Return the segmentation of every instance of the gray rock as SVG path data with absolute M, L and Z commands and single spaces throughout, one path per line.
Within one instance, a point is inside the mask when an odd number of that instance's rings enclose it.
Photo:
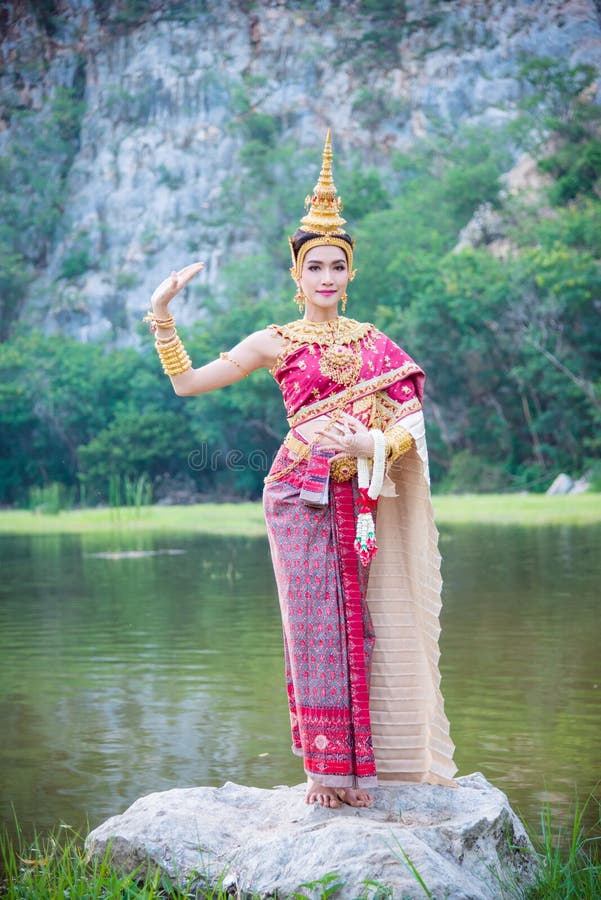
M 102 858 L 107 851 L 116 870 L 130 872 L 140 866 L 158 866 L 183 886 L 190 878 L 237 891 L 237 897 L 249 891 L 264 896 L 292 897 L 296 892 L 308 897 L 322 896 L 321 887 L 310 884 L 335 871 L 342 885 L 334 896 L 341 900 L 364 897 L 424 898 L 425 892 L 413 867 L 433 898 L 471 898 L 481 900 L 500 897 L 499 878 L 528 882 L 534 871 L 534 854 L 524 827 L 511 808 L 505 795 L 478 773 L 457 779 L 458 788 L 411 784 L 379 787 L 372 808 L 328 810 L 304 803 L 305 785 L 268 790 L 227 783 L 221 788 L 204 787 L 173 790 L 151 794 L 136 801 L 127 811 L 106 821 L 87 836 L 86 845 L 89 855 Z
M 574 481 L 569 491 L 570 495 L 581 494 L 586 492 L 589 490 L 591 483 L 588 476 L 586 475 Z
M 459 252 L 469 247 L 477 247 L 488 244 L 505 236 L 505 224 L 501 215 L 494 209 L 490 203 L 484 203 L 479 206 L 470 220 L 460 233 L 459 241 L 453 252 Z
M 574 486 L 574 481 L 570 476 L 564 473 L 560 473 L 554 480 L 550 487 L 546 491 L 546 495 L 554 495 L 569 494 Z

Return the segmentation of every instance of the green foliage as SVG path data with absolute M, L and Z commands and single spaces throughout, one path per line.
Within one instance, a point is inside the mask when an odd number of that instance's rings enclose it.
M 383 120 L 392 120 L 397 125 L 408 120 L 411 112 L 410 103 L 406 100 L 393 97 L 388 89 L 365 86 L 357 90 L 354 97 L 352 108 L 353 113 L 364 128 L 374 129 L 380 125 Z
M 123 505 L 123 493 L 128 480 L 139 478 L 144 474 L 152 480 L 167 472 L 174 475 L 186 468 L 188 454 L 193 446 L 187 419 L 178 412 L 149 407 L 140 409 L 140 405 L 133 396 L 128 403 L 116 407 L 108 424 L 86 443 L 79 446 L 77 451 L 78 463 L 85 477 L 89 492 L 95 493 L 98 499 L 108 499 L 110 505 Z M 107 498 L 103 495 L 106 485 L 110 486 L 111 495 Z
M 391 337 L 401 337 L 402 313 L 415 299 L 440 289 L 437 271 L 440 258 L 455 245 L 458 232 L 466 223 L 476 207 L 486 201 L 496 201 L 499 186 L 498 177 L 508 157 L 493 134 L 476 134 L 467 132 L 459 137 L 456 145 L 444 145 L 440 152 L 430 149 L 417 153 L 415 159 L 398 158 L 397 164 L 403 179 L 398 195 L 390 200 L 384 209 L 379 197 L 357 227 L 359 275 L 352 292 L 362 315 L 369 319 L 376 317 L 384 330 L 390 328 L 389 321 L 397 321 L 392 327 Z
M 185 180 L 183 174 L 174 172 L 170 170 L 162 163 L 158 166 L 158 183 L 165 186 L 174 191 L 179 189 L 183 184 Z
M 407 3 L 403 0 L 359 0 L 356 11 L 365 19 L 364 28 L 356 39 L 348 42 L 344 48 L 346 59 L 351 59 L 357 74 L 364 74 L 373 67 L 375 57 L 381 62 L 386 61 L 391 67 L 399 63 L 399 45 L 406 33 Z M 345 8 L 342 14 L 349 15 Z
M 520 105 L 522 110 L 529 113 L 527 121 L 521 120 L 520 125 L 528 125 L 528 131 L 535 136 L 546 137 L 551 130 L 564 133 L 570 129 L 577 129 L 582 126 L 590 110 L 587 103 L 583 106 L 581 96 L 597 77 L 597 72 L 594 66 L 587 64 L 579 64 L 572 67 L 566 59 L 561 57 L 525 57 L 520 67 L 519 74 L 524 92 Z
M 139 276 L 134 272 L 121 271 L 116 275 L 115 282 L 115 286 L 119 291 L 124 290 L 129 290 L 137 284 L 139 280 Z
M 80 448 L 98 439 L 105 427 L 125 405 L 130 390 L 137 398 L 139 408 L 147 404 L 146 396 L 152 396 L 160 405 L 162 383 L 144 381 L 144 362 L 134 350 L 105 352 L 102 346 L 81 344 L 58 337 L 48 338 L 32 333 L 0 346 L 0 445 L 1 455 L 0 482 L 3 502 L 23 501 L 29 488 L 59 482 L 69 487 L 79 487 L 79 476 L 82 472 Z M 91 494 L 89 500 L 104 499 L 107 478 L 102 477 L 102 483 L 92 486 L 99 494 Z M 140 474 L 128 471 L 123 474 Z
M 86 247 L 72 247 L 70 251 L 64 256 L 61 262 L 61 277 L 68 279 L 76 278 L 87 271 L 91 264 L 90 250 Z
M 536 155 L 541 169 L 553 176 L 554 182 L 549 192 L 551 203 L 563 205 L 579 197 L 590 196 L 598 199 L 601 180 L 601 109 L 589 95 L 597 77 L 597 71 L 593 66 L 582 64 L 570 67 L 565 60 L 544 57 L 527 60 L 521 67 L 520 76 L 526 91 L 520 105 L 524 114 L 513 123 L 512 130 Z
M 379 173 L 371 169 L 364 169 L 357 165 L 357 167 L 343 172 L 339 180 L 344 196 L 349 198 L 344 207 L 344 215 L 350 221 L 356 223 L 361 220 L 375 209 L 384 210 L 390 208 L 391 199 L 383 185 Z
M 549 192 L 550 201 L 556 205 L 564 205 L 580 195 L 594 195 L 601 178 L 601 140 L 595 137 L 579 142 L 565 142 L 555 153 L 540 161 L 541 169 L 553 175 L 555 182 Z
M 304 888 L 310 891 L 312 898 L 317 896 L 321 900 L 327 900 L 336 894 L 338 890 L 344 886 L 344 882 L 338 872 L 329 872 L 317 880 L 301 884 L 299 888 Z M 291 896 L 296 900 L 310 900 L 307 894 L 296 890 Z
M 34 486 L 30 488 L 29 494 L 30 506 L 32 510 L 39 513 L 56 515 L 63 509 L 72 506 L 72 501 L 71 492 L 66 491 L 65 485 L 55 482 L 40 487 Z
M 480 457 L 473 454 L 468 450 L 463 450 L 452 457 L 448 473 L 444 482 L 440 485 L 439 490 L 458 494 L 473 493 L 495 493 L 507 487 L 507 477 L 500 467 L 491 464 Z
M 29 0 L 28 4 L 31 8 L 31 10 L 34 15 L 39 26 L 50 36 L 54 35 L 57 27 L 58 14 L 56 0 Z
M 428 373 L 426 405 L 433 483 L 443 490 L 544 489 L 561 470 L 577 475 L 598 465 L 601 416 L 601 233 L 599 109 L 587 99 L 591 71 L 550 60 L 530 60 L 523 66 L 522 116 L 509 133 L 464 129 L 452 136 L 439 135 L 410 154 L 397 154 L 389 180 L 356 159 L 336 162 L 336 183 L 346 202 L 344 213 L 357 240 L 357 277 L 350 289 L 349 315 L 373 322 L 409 351 Z M 212 497 L 256 497 L 285 428 L 280 392 L 265 371 L 221 391 L 187 401 L 174 395 L 147 340 L 142 351 L 119 351 L 31 334 L 0 345 L 0 499 L 28 504 L 31 489 L 51 492 L 58 483 L 94 504 L 121 501 L 127 487 L 147 477 L 150 487 L 185 474 L 201 494 Z M 293 232 L 302 210 L 292 184 L 311 186 L 316 178 L 315 153 L 278 138 L 285 123 L 262 111 L 264 80 L 248 76 L 236 84 L 220 82 L 219 89 L 229 91 L 233 114 L 230 128 L 242 142 L 241 166 L 224 185 L 217 205 L 228 228 L 244 208 L 246 221 L 257 223 L 262 248 L 247 257 L 229 257 L 219 272 L 226 299 L 217 302 L 206 287 L 190 287 L 204 314 L 185 341 L 196 366 L 204 363 L 254 330 L 295 317 L 285 235 Z M 35 267 L 43 264 L 59 218 L 64 178 L 77 137 L 82 108 L 73 91 L 56 94 L 42 118 L 14 109 L 15 143 L 0 164 L 0 186 L 4 186 L 0 208 L 0 271 L 5 327 L 14 320 Z M 512 164 L 507 146 L 518 139 L 537 153 L 541 165 L 554 179 L 549 195 L 554 208 L 501 193 L 499 176 Z M 455 253 L 460 230 L 484 202 L 499 212 L 509 249 L 501 256 L 486 245 Z M 80 234 L 61 263 L 63 278 L 77 278 L 91 263 L 85 234 Z M 117 288 L 131 288 L 137 274 L 125 270 L 117 276 Z M 375 3 L 361 11 L 377 20 L 386 3 Z M 177 188 L 178 176 L 165 168 L 163 182 Z M 374 94 L 368 86 L 360 96 L 367 104 Z

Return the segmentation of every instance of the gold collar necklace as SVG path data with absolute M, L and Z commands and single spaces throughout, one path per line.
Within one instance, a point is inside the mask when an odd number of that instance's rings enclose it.
M 336 319 L 319 322 L 303 319 L 297 320 L 284 327 L 287 338 L 296 344 L 314 344 L 327 347 L 337 344 L 345 345 L 355 343 L 363 338 L 374 327 L 369 323 L 360 323 L 355 320 L 341 316 Z

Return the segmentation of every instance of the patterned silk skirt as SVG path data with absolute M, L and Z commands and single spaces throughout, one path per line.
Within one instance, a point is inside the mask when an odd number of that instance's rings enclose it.
M 370 669 L 375 636 L 366 602 L 368 568 L 361 566 L 354 547 L 357 496 L 355 480 L 330 484 L 328 505 L 319 509 L 307 505 L 299 498 L 307 463 L 303 461 L 278 480 L 265 484 L 264 507 L 283 624 L 285 667 L 292 734 L 292 751 L 303 758 L 306 774 L 323 785 L 333 787 L 371 787 L 377 783 L 370 719 L 369 694 Z M 293 459 L 283 446 L 274 463 L 272 473 L 286 470 Z

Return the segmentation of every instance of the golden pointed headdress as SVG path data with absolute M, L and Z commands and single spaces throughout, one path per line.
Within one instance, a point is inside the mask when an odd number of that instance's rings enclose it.
M 340 246 L 345 252 L 348 262 L 349 272 L 354 276 L 352 269 L 354 240 L 351 244 L 341 236 L 347 234 L 341 227 L 347 221 L 339 215 L 342 209 L 341 197 L 337 197 L 332 175 L 332 155 L 330 128 L 328 129 L 324 147 L 320 175 L 311 195 L 306 196 L 305 207 L 309 211 L 301 220 L 300 231 L 321 235 L 303 243 L 299 249 L 297 258 L 295 255 L 292 238 L 289 238 L 293 265 L 290 271 L 294 280 L 298 281 L 301 276 L 303 261 L 308 250 L 315 246 L 326 245 Z
M 301 220 L 301 230 L 311 232 L 327 234 L 341 234 L 345 233 L 339 228 L 347 222 L 339 214 L 342 209 L 342 202 L 340 197 L 336 197 L 336 190 L 332 175 L 332 155 L 330 129 L 328 129 L 324 146 L 321 171 L 318 181 L 313 190 L 313 194 L 308 196 L 305 200 L 305 208 L 311 207 L 308 213 Z

